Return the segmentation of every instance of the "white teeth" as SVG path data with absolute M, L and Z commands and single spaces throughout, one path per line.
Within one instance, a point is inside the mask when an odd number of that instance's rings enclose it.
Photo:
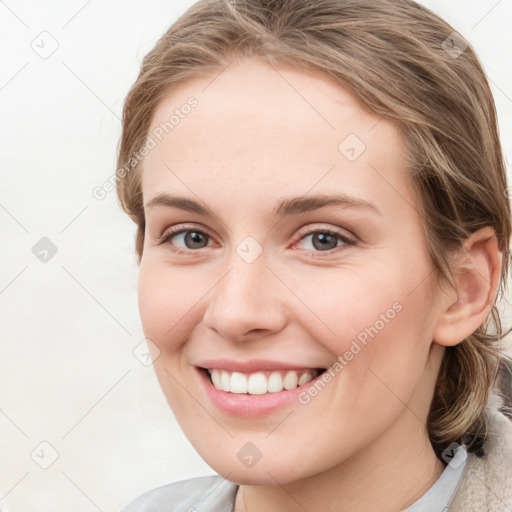
M 218 370 L 216 370 L 220 372 L 221 378 L 221 388 L 225 391 L 230 391 L 230 375 L 229 373 Z
M 283 380 L 280 373 L 276 371 L 271 374 L 268 379 L 267 388 L 268 386 L 268 392 L 278 392 L 283 390 Z
M 245 375 L 241 373 L 237 372 L 233 372 L 231 375 L 230 384 L 230 391 L 233 393 L 247 393 L 247 379 Z
M 246 374 L 239 372 L 231 372 L 219 369 L 211 369 L 209 371 L 214 387 L 219 390 L 240 394 L 262 395 L 262 394 L 279 392 L 284 389 L 291 390 L 308 382 L 320 373 L 316 370 L 287 371 L 259 372 L 250 374 Z
M 255 373 L 250 375 L 247 388 L 249 394 L 253 394 L 258 395 L 267 393 L 268 389 L 267 379 L 263 373 Z
M 212 370 L 210 374 L 214 385 L 217 389 L 221 389 L 223 388 L 221 380 L 221 373 L 220 371 L 215 369 L 216 370 Z
M 289 390 L 293 389 L 297 387 L 298 379 L 297 373 L 294 371 L 288 371 L 284 379 L 283 380 L 283 385 L 285 389 Z
M 300 377 L 298 381 L 298 385 L 300 386 L 308 382 L 313 378 L 311 374 L 307 372 L 304 372 Z

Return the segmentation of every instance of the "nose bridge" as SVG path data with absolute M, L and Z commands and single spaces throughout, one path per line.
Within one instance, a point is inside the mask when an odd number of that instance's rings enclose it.
M 226 270 L 211 292 L 209 303 L 204 319 L 206 324 L 227 338 L 234 340 L 241 340 L 249 332 L 256 329 L 261 330 L 275 330 L 280 328 L 284 320 L 275 285 L 269 281 L 275 280 L 275 276 L 268 270 L 266 253 L 256 241 L 248 237 L 238 245 L 234 247 L 226 266 Z
M 268 271 L 266 267 L 267 262 L 266 255 L 262 252 L 258 257 L 253 260 L 249 259 L 244 259 L 244 255 L 240 256 L 240 247 L 237 247 L 230 256 L 228 266 L 227 272 L 219 283 L 213 295 L 227 307 L 234 310 L 237 307 L 243 307 L 243 310 L 247 311 L 256 309 L 262 303 L 262 299 L 268 292 Z
M 258 241 L 253 235 L 247 235 L 237 244 L 232 247 L 227 262 L 227 273 L 219 284 L 218 293 L 224 295 L 226 299 L 240 300 L 249 306 L 249 301 L 253 301 L 257 302 L 260 295 L 264 291 L 264 287 L 267 280 L 268 269 L 266 268 L 268 261 L 268 251 L 264 251 L 263 242 Z

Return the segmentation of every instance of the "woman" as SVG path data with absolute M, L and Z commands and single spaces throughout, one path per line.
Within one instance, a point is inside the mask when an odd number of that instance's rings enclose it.
M 118 195 L 123 208 L 137 224 L 136 249 L 140 265 L 139 310 L 161 388 L 188 439 L 219 476 L 192 479 L 157 488 L 134 500 L 124 511 L 339 511 L 503 511 L 512 507 L 512 423 L 508 416 L 511 362 L 501 353 L 502 328 L 496 301 L 503 294 L 508 273 L 511 220 L 506 177 L 492 95 L 477 56 L 465 40 L 435 14 L 410 0 L 331 0 L 245 1 L 210 0 L 197 2 L 167 32 L 143 61 L 141 72 L 126 99 L 118 164 Z

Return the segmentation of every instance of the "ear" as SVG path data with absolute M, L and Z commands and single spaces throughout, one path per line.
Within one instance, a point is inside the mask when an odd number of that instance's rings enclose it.
M 502 254 L 498 247 L 497 239 L 494 230 L 488 225 L 473 233 L 465 242 L 456 257 L 454 276 L 457 288 L 440 294 L 441 308 L 437 323 L 434 330 L 433 341 L 441 346 L 455 346 L 470 335 L 485 322 L 495 301 L 501 276 Z

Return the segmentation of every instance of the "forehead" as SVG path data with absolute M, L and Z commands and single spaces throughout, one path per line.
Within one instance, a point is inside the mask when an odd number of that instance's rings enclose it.
M 142 183 L 145 201 L 152 195 L 168 187 L 186 190 L 176 177 L 182 177 L 194 190 L 207 186 L 209 190 L 223 194 L 221 188 L 228 184 L 250 200 L 251 192 L 268 195 L 282 195 L 283 187 L 303 195 L 313 188 L 318 192 L 324 192 L 333 187 L 342 187 L 345 192 L 364 192 L 382 196 L 382 200 L 396 201 L 398 195 L 412 195 L 407 171 L 404 142 L 398 128 L 390 122 L 364 110 L 354 95 L 326 75 L 267 65 L 256 58 L 231 64 L 224 69 L 207 76 L 190 80 L 181 84 L 166 95 L 159 104 L 153 117 L 149 133 L 162 132 L 161 139 L 145 158 Z M 196 107 L 182 109 L 192 96 L 196 100 Z M 175 114 L 171 127 L 168 120 Z

